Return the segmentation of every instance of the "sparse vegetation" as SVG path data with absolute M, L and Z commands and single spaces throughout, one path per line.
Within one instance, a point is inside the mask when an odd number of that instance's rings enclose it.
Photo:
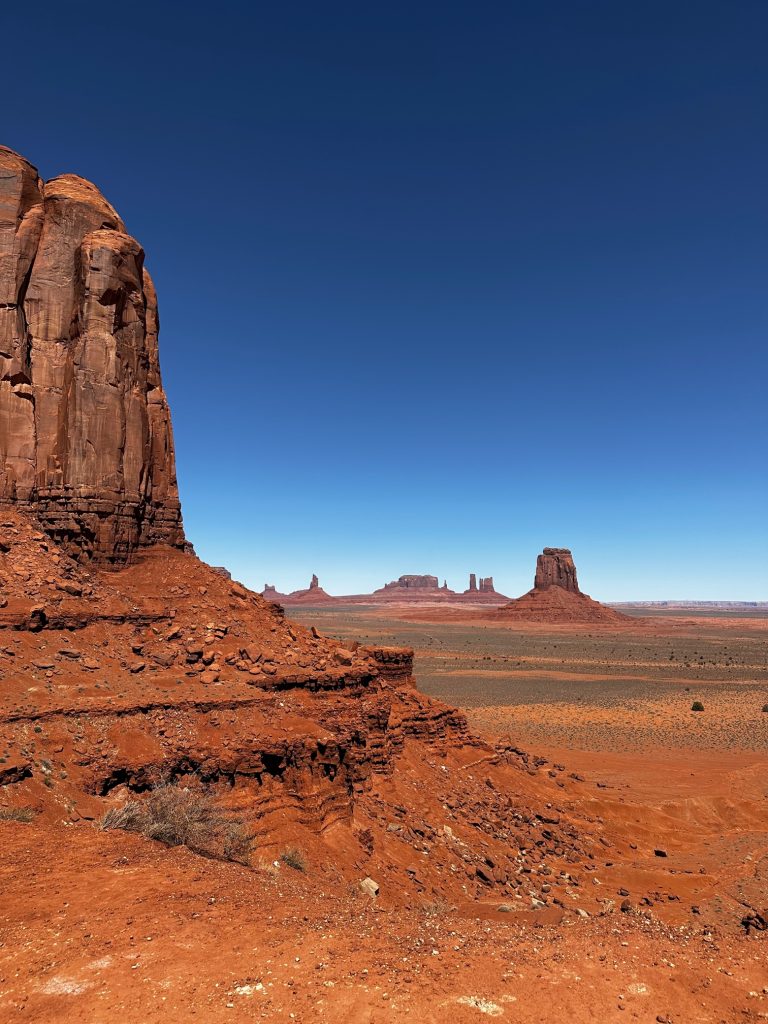
M 119 829 L 140 834 L 170 846 L 185 846 L 194 852 L 213 858 L 249 864 L 250 842 L 241 822 L 223 813 L 207 795 L 170 785 L 163 785 L 153 790 L 144 798 L 129 801 L 121 807 L 109 810 L 97 824 L 103 830 Z
M 288 866 L 298 871 L 305 872 L 307 867 L 306 857 L 300 849 L 296 847 L 289 847 L 280 854 L 280 860 Z
M 32 821 L 35 817 L 35 813 L 32 809 L 27 807 L 17 808 L 0 808 L 0 821 L 14 821 L 27 823 Z
M 433 900 L 422 903 L 422 909 L 425 915 L 429 917 L 441 917 L 456 909 L 454 905 L 440 898 L 436 898 Z
M 767 703 L 763 705 L 762 710 L 763 713 L 768 713 L 768 703 Z
M 698 701 L 694 701 L 691 707 L 691 711 L 696 712 L 702 712 L 705 710 L 702 702 L 697 700 Z

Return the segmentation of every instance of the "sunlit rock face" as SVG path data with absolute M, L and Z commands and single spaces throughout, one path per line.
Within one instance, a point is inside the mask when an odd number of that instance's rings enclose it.
M 574 593 L 581 593 L 578 585 L 576 569 L 570 549 L 545 547 L 537 559 L 537 564 L 534 585 L 535 589 L 545 589 L 552 586 L 558 586 L 567 591 Z
M 140 244 L 128 234 L 117 213 L 93 184 L 75 175 L 64 175 L 44 183 L 28 160 L 0 146 L 0 503 L 13 502 L 34 512 L 43 526 L 65 549 L 83 559 L 117 563 L 129 561 L 138 548 L 160 542 L 181 546 L 184 539 L 176 477 L 171 421 L 159 371 L 157 299 Z

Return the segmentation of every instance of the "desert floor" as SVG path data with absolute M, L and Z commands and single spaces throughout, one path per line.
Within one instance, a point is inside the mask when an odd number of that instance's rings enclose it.
M 670 616 L 639 620 L 617 630 L 569 627 L 502 628 L 475 623 L 408 621 L 391 610 L 295 608 L 290 616 L 339 637 L 414 646 L 418 685 L 423 691 L 464 708 L 475 731 L 504 739 L 551 762 L 551 786 L 562 786 L 564 798 L 625 838 L 621 855 L 610 844 L 590 886 L 613 896 L 611 912 L 580 917 L 498 910 L 498 900 L 465 905 L 399 900 L 386 892 L 375 902 L 366 898 L 326 860 L 300 872 L 266 861 L 251 868 L 215 861 L 120 832 L 103 832 L 81 823 L 55 829 L 38 822 L 0 822 L 0 1019 L 38 1022 L 287 1021 L 369 1024 L 405 1020 L 462 1024 L 491 1017 L 516 1022 L 635 1020 L 703 1023 L 768 1020 L 768 933 L 741 928 L 739 907 L 768 907 L 768 711 L 768 619 Z M 618 910 L 623 890 L 633 899 L 631 913 Z M 653 891 L 653 905 L 643 907 L 637 896 Z M 418 787 L 401 798 L 419 806 Z M 633 861 L 636 846 L 652 855 Z M 690 711 L 694 699 L 703 702 L 704 712 Z

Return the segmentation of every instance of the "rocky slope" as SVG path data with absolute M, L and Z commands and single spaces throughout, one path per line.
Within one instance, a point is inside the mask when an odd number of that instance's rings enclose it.
M 135 564 L 116 571 L 79 563 L 54 544 L 24 512 L 10 508 L 2 519 L 4 553 L 0 557 L 0 812 L 28 811 L 43 823 L 88 823 L 129 799 L 169 782 L 207 792 L 247 825 L 250 851 L 278 851 L 293 838 L 355 880 L 361 868 L 391 880 L 400 900 L 421 893 L 466 900 L 490 893 L 515 897 L 531 865 L 541 877 L 526 884 L 523 907 L 569 906 L 570 870 L 597 847 L 591 824 L 565 819 L 552 803 L 555 795 L 535 784 L 541 765 L 507 744 L 495 747 L 470 734 L 463 714 L 417 692 L 412 675 L 412 651 L 397 648 L 346 646 L 286 621 L 280 609 L 222 576 L 189 553 L 166 547 L 149 548 Z M 427 801 L 412 801 L 423 786 L 433 794 Z

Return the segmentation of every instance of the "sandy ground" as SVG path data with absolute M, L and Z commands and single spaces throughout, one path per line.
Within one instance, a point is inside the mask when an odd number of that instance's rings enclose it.
M 244 1021 L 248 1020 L 374 1022 L 406 1020 L 474 1022 L 490 1017 L 522 1022 L 619 1020 L 693 1022 L 759 1020 L 768 1012 L 765 941 L 686 926 L 672 927 L 635 914 L 533 927 L 503 920 L 463 916 L 451 909 L 394 910 L 338 888 L 333 876 L 305 875 L 285 869 L 255 870 L 203 860 L 184 850 L 168 850 L 133 836 L 75 831 L 66 839 L 81 871 L 76 880 L 42 831 L 33 825 L 23 831 L 4 825 L 0 832 L 24 870 L 13 877 L 0 865 L 6 897 L 0 961 L 0 1001 L 4 1020 L 91 1022 L 122 1020 Z

